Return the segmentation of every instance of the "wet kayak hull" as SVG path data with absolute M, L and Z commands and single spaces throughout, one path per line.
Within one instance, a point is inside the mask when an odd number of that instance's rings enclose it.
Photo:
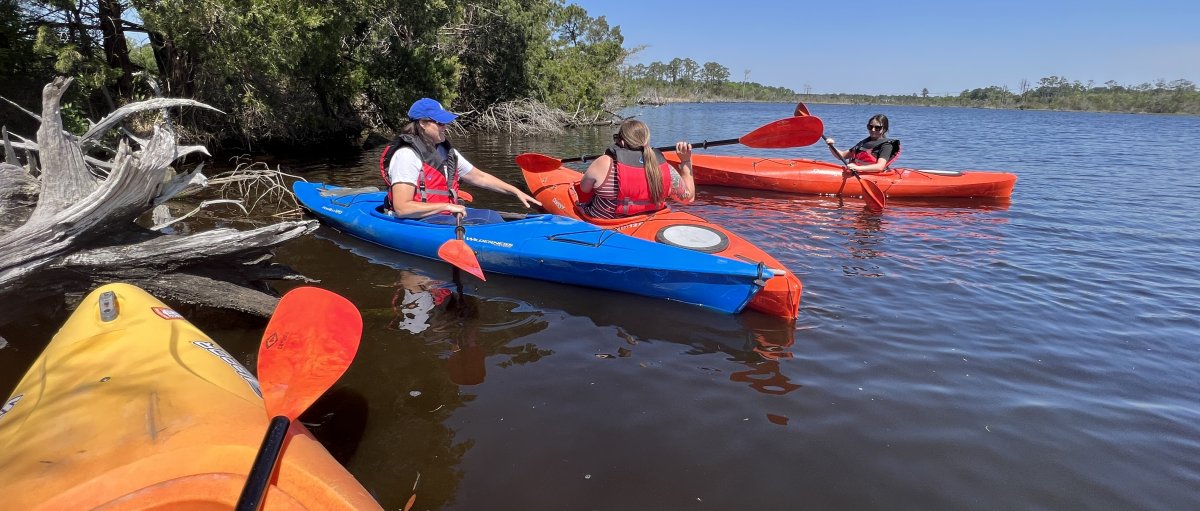
M 862 190 L 857 180 L 843 172 L 839 164 L 803 159 L 787 159 L 693 154 L 694 180 L 699 185 L 713 185 L 766 190 L 802 194 L 862 196 Z M 927 198 L 973 197 L 980 198 L 1007 198 L 1011 196 L 1017 178 L 1015 174 L 1000 172 L 927 170 L 903 168 L 894 168 L 880 174 L 861 174 L 863 179 L 872 181 L 890 198 L 918 197 Z M 675 166 L 680 162 L 674 153 L 665 153 L 665 158 Z
M 722 227 L 690 213 L 670 209 L 665 211 L 614 220 L 587 218 L 588 222 L 600 227 L 658 243 L 674 243 L 678 246 L 686 246 L 732 260 L 748 262 L 761 268 L 772 270 L 772 274 L 766 277 L 764 288 L 750 301 L 748 308 L 770 315 L 793 319 L 798 316 L 802 285 L 798 277 L 777 260 L 753 244 Z M 577 206 L 573 185 L 583 176 L 579 172 L 563 167 L 556 170 L 541 172 L 523 171 L 527 186 L 548 212 L 573 218 L 585 218 Z M 675 239 L 670 233 L 675 230 L 692 234 Z M 685 238 L 696 239 L 694 244 Z
M 650 242 L 604 230 L 578 220 L 555 215 L 537 214 L 509 220 L 467 225 L 465 241 L 475 253 L 485 273 L 496 273 L 624 292 L 694 304 L 729 313 L 740 312 L 761 289 L 762 270 L 757 265 Z M 437 224 L 411 219 L 397 219 L 378 210 L 384 199 L 384 192 L 357 192 L 322 184 L 296 182 L 293 187 L 299 201 L 326 224 L 350 235 L 399 251 L 436 260 L 438 247 L 455 236 L 453 224 Z M 482 211 L 468 208 L 473 216 Z

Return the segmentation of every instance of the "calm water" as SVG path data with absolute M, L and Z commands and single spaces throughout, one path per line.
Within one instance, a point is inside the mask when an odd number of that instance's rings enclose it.
M 486 283 L 468 280 L 464 298 L 445 297 L 452 276 L 444 264 L 396 254 L 325 228 L 280 250 L 278 259 L 354 300 L 364 314 L 366 329 L 358 360 L 341 382 L 304 420 L 388 510 L 402 508 L 419 474 L 416 509 L 925 509 L 1200 509 L 1200 283 L 1194 146 L 1200 118 L 1109 114 L 809 105 L 844 149 L 865 135 L 866 118 L 881 111 L 891 117 L 891 135 L 905 142 L 903 165 L 930 168 L 1004 170 L 1020 175 L 1012 201 L 890 202 L 882 216 L 864 212 L 861 199 L 789 196 L 770 192 L 707 188 L 688 210 L 727 226 L 770 252 L 802 278 L 805 288 L 800 318 L 793 323 L 751 313 L 733 317 L 647 298 L 491 275 Z M 649 122 L 656 144 L 734 138 L 792 112 L 792 104 L 702 104 L 626 110 Z M 469 160 L 519 184 L 513 156 L 526 150 L 564 156 L 596 153 L 612 131 L 605 128 L 527 140 L 493 136 L 458 139 Z M 282 163 L 285 171 L 342 185 L 378 184 L 374 153 L 350 161 Z M 261 325 L 209 313 L 192 318 L 251 367 Z M 0 352 L 5 387 L 16 380 L 41 347 L 17 337 L 54 329 L 49 319 L 4 333 L 10 344 Z M 712 153 L 829 158 L 824 146 L 772 151 L 726 146 Z M 513 199 L 477 191 L 476 205 L 518 211 Z

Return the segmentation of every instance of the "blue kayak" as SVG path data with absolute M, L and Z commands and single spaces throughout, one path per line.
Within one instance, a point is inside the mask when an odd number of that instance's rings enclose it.
M 475 252 L 483 271 L 618 291 L 700 305 L 728 313 L 740 312 L 773 274 L 758 265 L 632 237 L 566 217 L 546 214 L 514 215 L 467 207 L 465 242 Z M 298 181 L 292 186 L 298 201 L 326 224 L 355 237 L 398 251 L 437 260 L 439 246 L 455 237 L 455 226 L 451 215 L 434 215 L 426 219 L 398 219 L 381 211 L 386 192 Z

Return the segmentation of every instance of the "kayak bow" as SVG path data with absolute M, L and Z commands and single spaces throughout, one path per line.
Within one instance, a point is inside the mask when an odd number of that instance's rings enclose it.
M 233 509 L 268 423 L 257 379 L 225 350 L 173 310 L 135 286 L 112 283 L 95 290 L 84 299 L 17 386 L 0 415 L 0 478 L 6 510 L 94 510 Z M 265 502 L 266 510 L 381 510 L 366 491 L 298 422 L 293 428 Z

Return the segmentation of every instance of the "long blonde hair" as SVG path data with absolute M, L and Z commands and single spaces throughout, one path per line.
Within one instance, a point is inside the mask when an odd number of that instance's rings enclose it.
M 654 151 L 650 145 L 650 134 L 649 129 L 645 123 L 639 120 L 630 118 L 623 121 L 616 135 L 626 149 L 642 151 L 646 179 L 649 185 L 651 198 L 654 203 L 660 203 L 664 201 L 662 186 L 662 174 Z

